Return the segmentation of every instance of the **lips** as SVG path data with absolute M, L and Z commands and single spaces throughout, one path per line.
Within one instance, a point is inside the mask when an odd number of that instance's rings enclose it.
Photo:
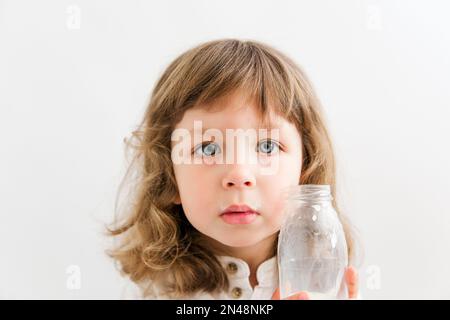
M 244 204 L 240 205 L 235 204 L 228 207 L 221 213 L 221 215 L 228 214 L 237 213 L 256 214 L 260 214 L 257 212 L 249 206 Z
M 252 223 L 260 214 L 250 207 L 246 205 L 231 205 L 221 213 L 221 217 L 223 221 L 229 224 L 235 225 L 240 224 L 238 225 L 248 224 Z

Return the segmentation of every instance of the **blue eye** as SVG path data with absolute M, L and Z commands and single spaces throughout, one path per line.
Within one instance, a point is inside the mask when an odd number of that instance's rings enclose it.
M 258 151 L 269 154 L 272 154 L 275 148 L 277 152 L 280 148 L 280 146 L 272 140 L 263 140 L 258 146 Z
M 220 150 L 220 148 L 216 143 L 210 142 L 204 142 L 194 150 L 194 153 L 198 154 L 200 156 L 204 155 L 207 156 L 213 156 L 217 154 Z M 201 150 L 202 154 L 201 154 L 196 153 L 200 150 Z

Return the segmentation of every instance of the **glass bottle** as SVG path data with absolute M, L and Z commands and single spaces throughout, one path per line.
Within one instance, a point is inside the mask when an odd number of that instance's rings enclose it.
M 281 300 L 300 291 L 307 291 L 311 299 L 337 299 L 346 267 L 348 263 L 347 248 L 344 231 L 337 214 L 332 205 L 332 197 L 329 185 L 320 185 L 308 184 L 293 186 L 287 190 L 286 197 L 285 210 L 278 239 L 278 252 L 277 256 L 279 273 L 280 296 Z

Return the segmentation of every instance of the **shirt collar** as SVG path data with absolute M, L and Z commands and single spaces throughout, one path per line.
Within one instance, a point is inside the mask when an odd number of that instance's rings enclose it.
M 266 287 L 272 287 L 277 286 L 278 280 L 278 272 L 277 257 L 276 255 L 264 261 L 258 266 L 256 274 L 258 286 Z M 246 261 L 235 257 L 223 255 L 218 255 L 217 257 L 220 262 L 225 270 L 227 270 L 227 266 L 231 263 L 235 263 L 237 267 L 237 270 L 235 274 L 230 275 L 230 277 L 243 278 L 248 278 L 250 275 L 250 269 Z

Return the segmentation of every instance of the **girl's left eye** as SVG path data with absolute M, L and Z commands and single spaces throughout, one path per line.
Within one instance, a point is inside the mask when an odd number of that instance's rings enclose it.
M 274 153 L 274 149 L 277 151 L 279 151 L 280 147 L 274 140 L 264 140 L 258 144 L 258 151 L 260 151 L 264 153 L 270 154 Z

